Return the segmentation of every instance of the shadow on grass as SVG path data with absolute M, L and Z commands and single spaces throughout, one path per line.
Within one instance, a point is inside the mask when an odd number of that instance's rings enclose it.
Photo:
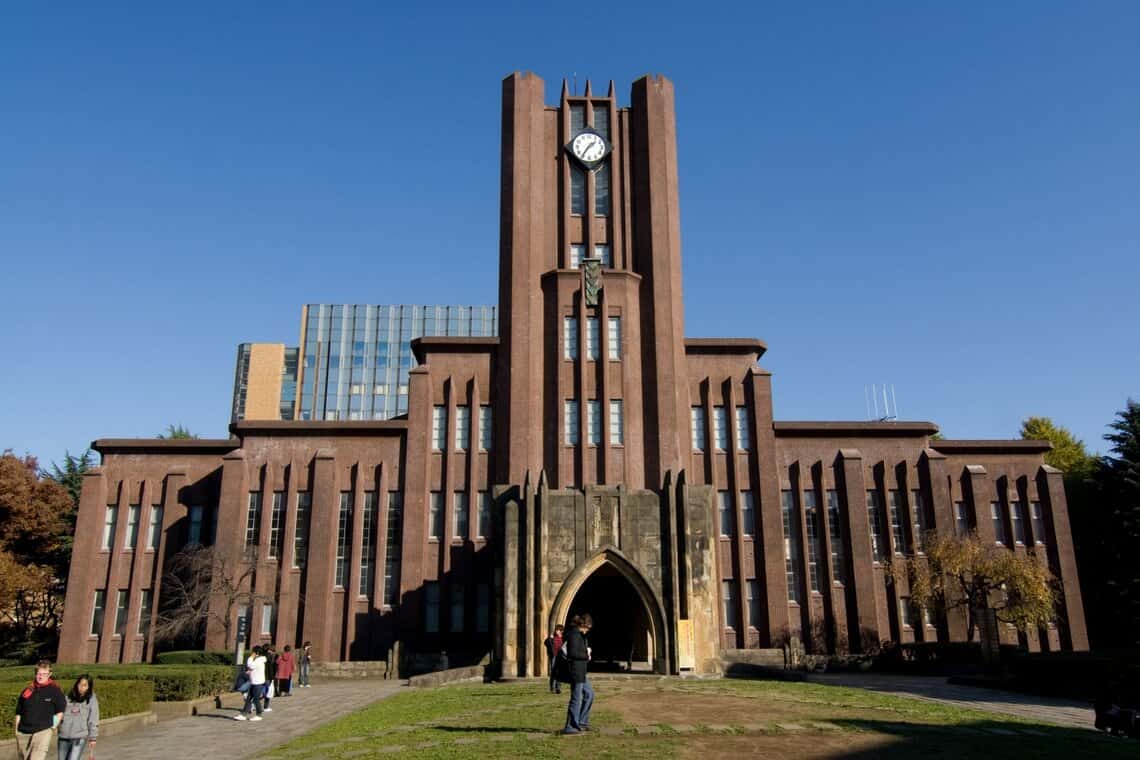
M 554 731 L 538 728 L 494 726 L 465 726 L 443 725 L 428 725 L 421 728 L 456 733 L 481 733 L 485 734 L 508 733 L 526 734 L 539 733 L 554 733 Z

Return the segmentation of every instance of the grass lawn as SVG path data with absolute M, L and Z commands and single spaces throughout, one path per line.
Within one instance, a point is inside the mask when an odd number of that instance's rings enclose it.
M 598 680 L 591 733 L 570 738 L 556 735 L 564 721 L 567 695 L 549 695 L 544 683 L 465 685 L 403 692 L 325 726 L 262 756 L 281 760 L 356 759 L 387 757 L 454 758 L 607 758 L 634 759 L 750 757 L 799 758 L 1006 758 L 1140 757 L 1140 742 L 1101 736 L 1096 733 L 1035 724 L 1022 719 L 854 689 L 814 684 L 733 680 L 644 679 L 640 680 Z

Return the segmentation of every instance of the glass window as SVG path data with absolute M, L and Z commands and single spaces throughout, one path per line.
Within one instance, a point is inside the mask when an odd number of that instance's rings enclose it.
M 294 554 L 292 560 L 292 566 L 296 568 L 303 568 L 306 562 L 310 523 L 311 503 L 311 492 L 297 492 L 297 510 L 294 540 Z
M 351 492 L 341 492 L 338 527 L 335 572 L 335 587 L 342 588 L 348 584 L 348 572 L 347 561 L 352 522 L 352 512 L 353 508 Z
M 750 451 L 751 431 L 750 418 L 746 407 L 736 407 L 735 411 L 736 435 L 736 441 L 738 450 L 743 451 Z
M 1016 544 L 1025 544 L 1025 532 L 1022 515 L 1023 507 L 1021 501 L 1014 501 L 1010 503 L 1010 513 L 1014 539 Z
M 492 409 L 490 405 L 479 406 L 479 411 L 480 415 L 479 422 L 480 429 L 479 433 L 480 441 L 480 449 L 486 451 L 490 451 L 492 447 Z
M 115 636 L 124 636 L 126 631 L 129 597 L 129 592 L 126 590 L 119 590 L 117 594 L 117 599 L 115 625 Z
M 734 534 L 732 530 L 733 526 L 732 504 L 729 491 L 717 491 L 717 497 L 720 531 L 721 537 L 730 537 Z
M 93 613 L 90 631 L 91 635 L 101 636 L 102 632 L 105 604 L 105 590 L 96 590 L 94 593 L 94 600 Z
M 460 582 L 456 581 L 452 581 L 450 585 L 450 595 L 451 599 L 449 621 L 451 633 L 461 633 L 464 628 L 465 607 L 464 588 Z
M 1006 534 L 1004 521 L 1002 513 L 1001 503 L 997 501 L 993 501 L 990 506 L 992 523 L 995 537 L 995 542 L 999 544 L 1006 544 L 1008 540 Z
M 935 624 L 932 612 L 930 608 L 924 605 L 921 610 L 924 627 L 933 628 Z
M 261 606 L 261 622 L 260 633 L 263 635 L 272 635 L 273 631 L 274 617 L 274 605 L 266 603 Z
M 714 406 L 713 424 L 716 448 L 723 451 L 728 450 L 729 446 L 727 419 L 727 414 L 725 406 Z
M 601 444 L 601 431 L 602 427 L 601 410 L 601 405 L 599 401 L 595 400 L 587 400 L 587 440 L 589 445 L 596 446 Z
M 748 536 L 755 536 L 755 499 L 752 491 L 742 491 L 740 495 L 742 511 L 742 527 L 743 535 Z
M 927 531 L 926 506 L 922 491 L 920 490 L 912 490 L 913 527 L 915 547 L 917 552 L 921 552 L 925 549 L 924 538 Z
M 888 493 L 889 502 L 891 533 L 893 544 L 893 550 L 895 554 L 903 554 L 907 552 L 903 516 L 903 509 L 901 491 L 891 489 Z
M 390 607 L 397 604 L 399 597 L 399 573 L 401 560 L 402 540 L 402 493 L 394 491 L 389 493 L 385 555 L 384 588 L 384 604 Z
M 1033 536 L 1035 543 L 1040 544 L 1046 543 L 1046 536 L 1043 512 L 1041 503 L 1037 501 L 1030 502 L 1032 524 Z
M 454 538 L 464 540 L 468 539 L 468 528 L 469 514 L 467 493 L 464 491 L 457 491 L 453 493 L 453 498 L 454 519 L 453 523 L 454 533 Z
M 257 546 L 259 543 L 259 537 L 260 521 L 262 501 L 262 495 L 260 491 L 251 491 L 248 498 L 247 519 L 245 542 L 246 547 Z
M 579 103 L 570 104 L 570 136 L 574 136 L 585 127 L 585 103 Z
M 572 163 L 570 168 L 571 190 L 571 213 L 574 215 L 584 215 L 586 206 L 585 179 L 585 175 L 584 170 Z
M 845 549 L 839 502 L 839 492 L 833 488 L 826 491 L 828 527 L 831 547 L 832 573 L 834 581 L 841 584 L 845 583 Z
M 612 400 L 609 402 L 610 442 L 611 445 L 623 445 L 624 437 L 623 402 L 620 400 Z
M 820 571 L 819 567 L 820 545 L 820 537 L 818 527 L 818 507 L 815 490 L 804 490 L 803 495 L 803 506 L 807 536 L 808 563 L 810 587 L 812 591 L 820 592 Z
M 575 400 L 564 400 L 564 417 L 565 439 L 566 445 L 577 445 L 579 442 L 579 425 L 578 402 Z
M 969 531 L 969 522 L 965 503 L 961 501 L 954 502 L 955 528 L 956 535 L 962 537 L 966 536 Z
M 430 493 L 429 513 L 429 538 L 440 539 L 442 538 L 444 526 L 443 523 L 444 514 L 443 493 L 439 491 L 434 491 Z
M 360 560 L 360 570 L 358 594 L 363 597 L 371 597 L 374 590 L 374 585 L 376 554 L 376 545 L 375 541 L 378 523 L 378 494 L 374 491 L 364 492 L 363 521 L 363 529 Z
M 160 545 L 164 511 L 164 506 L 160 504 L 156 504 L 151 507 L 148 528 L 148 547 L 157 551 Z
M 748 607 L 749 626 L 754 629 L 760 629 L 762 622 L 762 600 L 759 580 L 752 579 L 747 581 Z
M 621 321 L 620 317 L 608 317 L 608 329 L 607 342 L 608 358 L 611 360 L 621 360 Z
M 439 630 L 439 613 L 440 595 L 439 582 L 430 581 L 423 584 L 425 601 L 425 614 L 424 629 L 426 633 L 437 633 Z
M 482 538 L 487 538 L 490 534 L 491 500 L 489 491 L 479 491 L 477 496 L 478 498 L 478 508 L 477 537 Z
M 610 164 L 606 162 L 597 167 L 594 172 L 595 184 L 595 215 L 604 217 L 610 214 L 611 199 Z M 609 267 L 613 264 L 603 262 L 603 266 Z
M 703 407 L 695 406 L 691 408 L 691 433 L 693 449 L 696 451 L 704 451 L 707 432 L 706 426 L 705 411 Z
M 910 598 L 903 597 L 899 599 L 899 615 L 902 628 L 913 628 L 912 608 Z
M 133 504 L 128 506 L 128 520 L 124 546 L 126 550 L 134 550 L 137 540 L 139 523 L 140 519 L 141 508 L 141 504 Z
M 273 496 L 273 503 L 271 517 L 271 532 L 268 550 L 268 555 L 271 559 L 279 557 L 283 533 L 285 514 L 285 493 L 281 491 L 274 491 Z
M 723 598 L 725 627 L 733 629 L 739 628 L 739 622 L 737 612 L 737 607 L 734 581 L 726 580 L 722 582 L 722 594 Z
M 613 268 L 612 246 L 609 244 L 596 244 L 594 248 L 594 257 L 600 260 L 601 267 L 606 268 Z
M 470 435 L 470 406 L 458 406 L 456 409 L 456 421 L 455 440 L 456 450 L 465 451 L 469 447 Z
M 789 602 L 798 602 L 800 585 L 799 576 L 799 567 L 800 561 L 798 532 L 795 528 L 794 517 L 796 513 L 794 501 L 794 491 L 784 489 L 781 493 L 782 521 L 783 525 L 787 589 Z
M 137 631 L 138 635 L 146 636 L 149 632 L 152 609 L 153 591 L 150 589 L 142 589 L 140 595 L 140 611 L 139 622 Z
M 881 561 L 885 554 L 885 541 L 883 529 L 881 497 L 878 490 L 873 489 L 866 492 L 866 503 L 868 514 L 873 557 L 875 561 Z
M 586 324 L 587 328 L 586 339 L 586 356 L 587 360 L 594 361 L 599 358 L 600 332 L 599 320 L 595 317 L 587 317 Z
M 569 268 L 574 269 L 580 268 L 582 260 L 585 256 L 586 246 L 580 243 L 570 244 L 569 259 Z
M 204 509 L 201 505 L 195 505 L 190 507 L 189 514 L 188 545 L 196 545 L 200 543 Z M 258 514 L 260 511 L 260 493 L 255 492 L 258 496 Z
M 106 508 L 102 546 L 103 550 L 110 550 L 113 544 L 113 540 L 116 527 L 117 515 L 117 506 L 109 504 Z
M 563 333 L 563 355 L 565 359 L 572 360 L 577 359 L 578 355 L 578 327 L 577 318 L 573 317 L 564 317 L 563 324 L 564 328 Z
M 486 583 L 481 583 L 477 585 L 477 606 L 476 629 L 476 633 L 485 633 L 489 632 L 490 611 L 490 586 Z
M 446 438 L 447 418 L 446 407 L 437 405 L 433 407 L 432 426 L 432 433 L 433 449 L 437 451 L 442 451 L 446 445 Z

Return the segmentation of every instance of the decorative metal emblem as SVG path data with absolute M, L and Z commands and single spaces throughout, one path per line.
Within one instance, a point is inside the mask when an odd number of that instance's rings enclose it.
M 601 288 L 601 258 L 587 258 L 582 260 L 582 265 L 584 276 L 585 297 L 587 306 L 597 306 L 599 293 Z

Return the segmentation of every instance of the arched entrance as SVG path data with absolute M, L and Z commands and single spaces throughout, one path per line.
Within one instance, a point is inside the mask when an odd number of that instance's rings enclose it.
M 656 596 L 640 572 L 617 549 L 607 548 L 587 559 L 566 579 L 556 598 L 549 624 L 568 622 L 573 615 L 588 612 L 594 618 L 594 626 L 589 635 L 592 652 L 591 671 L 667 672 L 667 651 L 666 630 L 662 610 Z

